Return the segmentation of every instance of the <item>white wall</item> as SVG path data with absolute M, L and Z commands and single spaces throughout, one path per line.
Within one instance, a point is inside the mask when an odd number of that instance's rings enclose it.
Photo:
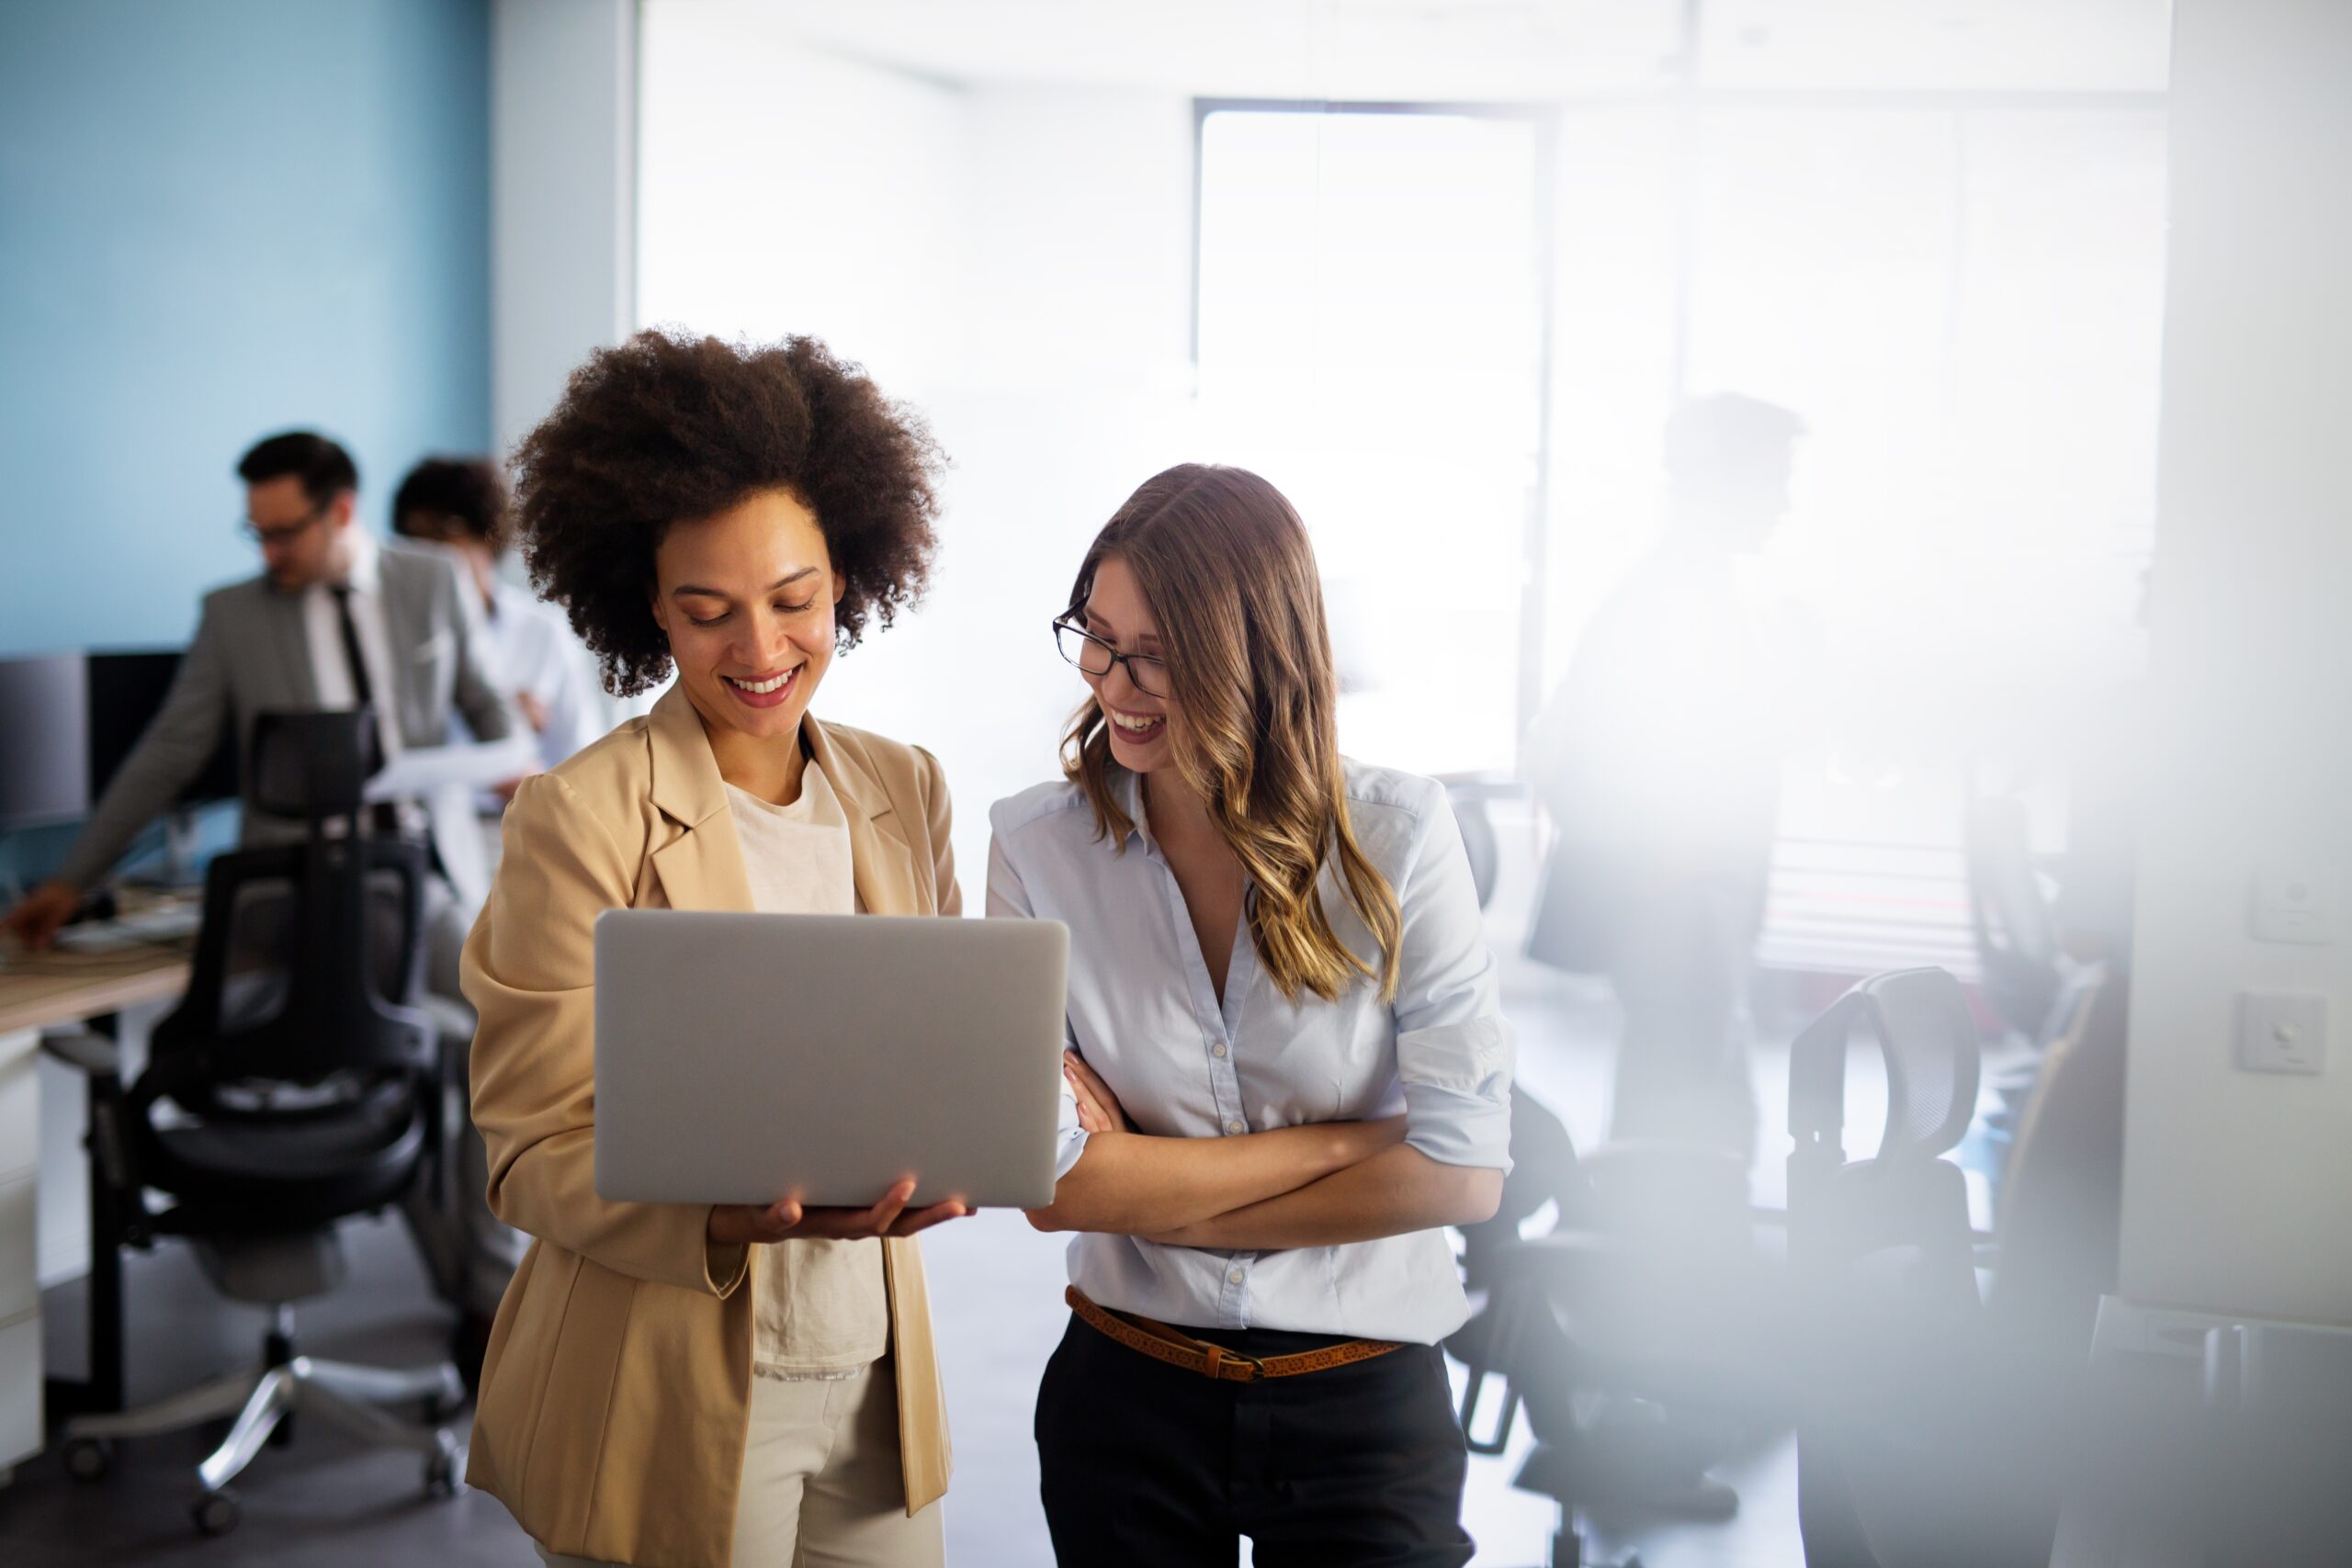
M 820 337 L 926 418 L 953 463 L 944 480 L 940 553 L 926 603 L 837 663 L 815 704 L 820 714 L 922 743 L 941 757 L 957 793 L 956 845 L 971 905 L 980 902 L 990 801 L 1055 774 L 1058 729 L 1081 691 L 1046 635 L 1089 539 L 1137 483 L 1169 464 L 1202 456 L 1190 443 L 1192 107 L 1178 94 L 1041 86 L 956 87 L 815 50 L 771 7 L 732 0 L 649 0 L 642 32 L 640 320 L 762 341 L 801 333 Z
M 497 451 L 503 456 L 550 409 L 570 373 L 594 347 L 616 342 L 630 330 L 633 290 L 637 7 L 633 0 L 494 0 L 492 20 L 492 434 Z
M 2341 901 L 2352 875 L 2352 450 L 2341 425 L 2352 400 L 2352 301 L 2343 265 L 2352 247 L 2352 9 L 2332 0 L 2184 0 L 2177 6 L 2171 120 L 2173 186 L 2159 524 L 2150 607 L 2154 760 L 2143 808 L 2124 1197 L 2123 1290 L 2153 1303 L 2352 1324 L 2352 912 Z M 2325 994 L 2334 1009 L 2329 1070 L 2319 1077 L 2253 1076 L 2231 1069 L 2232 996 L 2248 987 Z M 2334 944 L 2267 946 L 2250 939 L 2247 913 L 2256 866 L 2271 861 L 2333 881 L 2339 893 Z
M 1191 106 L 1180 96 L 1080 89 L 1003 88 L 973 92 L 965 122 L 968 178 L 967 300 L 971 301 L 959 363 L 927 407 L 952 459 L 933 592 L 921 613 L 837 667 L 821 699 L 829 712 L 922 741 L 943 758 L 958 795 L 957 847 L 972 903 L 978 905 L 987 841 L 985 809 L 992 800 L 1057 774 L 1056 743 L 1082 685 L 1053 650 L 1046 625 L 1061 609 L 1088 541 L 1138 483 L 1165 467 L 1192 457 L 1189 344 Z
M 781 23 L 774 7 L 738 0 L 648 0 L 643 34 L 639 321 L 764 340 L 814 334 L 865 366 L 886 389 L 910 400 L 933 392 L 954 364 L 964 319 L 962 265 L 967 197 L 963 96 L 954 87 L 808 51 Z

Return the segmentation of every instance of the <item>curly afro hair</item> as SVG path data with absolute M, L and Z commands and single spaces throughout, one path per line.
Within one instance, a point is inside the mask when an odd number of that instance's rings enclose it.
M 835 611 L 841 648 L 854 647 L 871 624 L 887 626 L 923 592 L 935 547 L 933 479 L 945 461 L 919 416 L 886 399 L 864 374 L 810 337 L 756 346 L 649 330 L 594 355 L 573 374 L 559 404 L 516 449 L 514 525 L 534 586 L 567 609 L 572 626 L 601 660 L 607 686 L 619 695 L 639 694 L 668 677 L 673 660 L 649 604 L 656 547 L 671 523 L 710 517 L 766 489 L 786 490 L 814 513 L 845 591 Z

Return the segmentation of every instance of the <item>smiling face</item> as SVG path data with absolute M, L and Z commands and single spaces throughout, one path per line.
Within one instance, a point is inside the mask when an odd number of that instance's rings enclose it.
M 1155 695 L 1137 687 L 1128 664 L 1121 662 L 1103 674 L 1085 676 L 1108 721 L 1107 729 L 1113 758 L 1123 767 L 1139 775 L 1174 765 L 1170 730 L 1178 705 L 1173 695 Z M 1124 654 L 1166 657 L 1153 613 L 1131 569 L 1120 556 L 1105 556 L 1097 566 L 1082 611 L 1084 629 Z
M 847 586 L 832 567 L 825 538 L 813 513 L 787 491 L 757 491 L 733 507 L 707 519 L 674 523 L 656 549 L 652 611 L 664 633 L 683 687 L 718 744 L 729 733 L 763 740 L 794 737 L 836 649 L 834 607 Z

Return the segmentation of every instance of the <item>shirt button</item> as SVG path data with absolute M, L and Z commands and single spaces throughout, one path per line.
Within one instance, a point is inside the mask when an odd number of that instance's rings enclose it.
M 1244 1281 L 1245 1276 L 1244 1271 L 1238 1267 L 1229 1271 L 1227 1277 L 1229 1283 L 1237 1285 L 1240 1284 Z
M 1213 1056 L 1221 1059 L 1227 1057 L 1228 1054 L 1228 1047 L 1221 1043 L 1213 1046 L 1212 1051 Z
M 1241 1135 L 1246 1130 L 1246 1123 L 1238 1118 L 1227 1122 L 1225 1129 L 1229 1135 Z

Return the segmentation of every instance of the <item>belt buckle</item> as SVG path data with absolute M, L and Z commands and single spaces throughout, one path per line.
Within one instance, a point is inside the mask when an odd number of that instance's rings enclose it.
M 1207 1341 L 1204 1341 L 1210 1352 L 1210 1376 L 1222 1381 L 1224 1376 L 1219 1369 L 1222 1361 L 1229 1360 L 1244 1364 L 1251 1370 L 1251 1376 L 1245 1380 L 1233 1380 L 1252 1382 L 1267 1380 L 1273 1375 L 1261 1359 Z

